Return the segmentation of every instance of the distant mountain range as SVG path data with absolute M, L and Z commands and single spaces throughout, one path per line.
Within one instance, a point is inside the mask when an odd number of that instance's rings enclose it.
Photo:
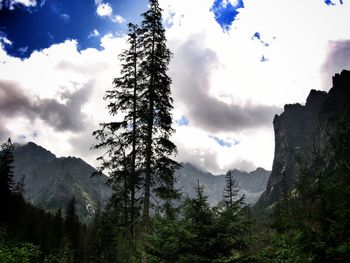
M 205 192 L 208 197 L 208 200 L 211 205 L 217 205 L 223 198 L 223 193 L 225 186 L 225 175 L 215 175 L 201 170 L 189 163 L 183 163 L 182 168 L 177 171 L 176 174 L 178 178 L 177 186 L 181 189 L 184 194 L 188 194 L 192 198 L 195 194 L 194 187 L 198 185 L 198 183 L 205 186 Z M 265 189 L 271 172 L 267 171 L 262 168 L 259 168 L 249 173 L 235 169 L 230 170 L 226 173 L 231 173 L 236 180 L 237 180 L 241 195 L 245 194 L 247 203 L 255 203 Z
M 80 158 L 70 157 L 65 157 L 57 158 L 54 154 L 40 146 L 31 142 L 24 145 L 15 145 L 14 153 L 15 179 L 17 182 L 24 175 L 25 190 L 24 197 L 34 205 L 53 212 L 60 208 L 64 209 L 70 198 L 74 195 L 77 201 L 77 212 L 81 220 L 86 221 L 92 217 L 99 203 L 104 204 L 111 195 L 112 190 L 105 184 L 108 178 L 106 175 L 90 177 L 96 170 Z M 222 200 L 223 192 L 225 185 L 225 175 L 216 175 L 203 171 L 188 163 L 183 163 L 181 168 L 176 171 L 177 181 L 177 186 L 185 194 L 182 196 L 194 196 L 195 193 L 194 188 L 199 183 L 205 186 L 205 192 L 211 205 L 215 205 Z M 227 173 L 232 173 L 234 177 L 238 182 L 241 194 L 245 193 L 247 202 L 254 203 L 265 189 L 270 173 L 259 167 L 257 170 L 249 173 L 236 170 L 231 170 Z
M 77 212 L 80 218 L 84 221 L 89 220 L 94 213 L 99 203 L 102 204 L 111 196 L 111 189 L 105 184 L 107 180 L 106 176 L 91 176 L 96 170 L 91 166 L 79 158 L 71 157 L 58 158 L 53 154 L 47 150 L 31 142 L 25 145 L 15 145 L 14 154 L 15 180 L 20 180 L 24 174 L 25 189 L 24 194 L 25 199 L 34 205 L 45 209 L 52 212 L 61 207 L 64 210 L 68 202 L 74 194 L 77 202 Z

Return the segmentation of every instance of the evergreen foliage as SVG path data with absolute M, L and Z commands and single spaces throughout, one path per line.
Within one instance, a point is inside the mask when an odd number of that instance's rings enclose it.
M 242 212 L 243 204 L 240 198 L 236 200 L 236 195 L 232 202 L 240 200 L 236 206 L 226 207 L 221 206 L 217 207 L 210 207 L 204 194 L 204 187 L 198 184 L 195 197 L 186 199 L 183 203 L 178 216 L 170 219 L 158 214 L 153 220 L 152 234 L 148 237 L 145 249 L 149 256 L 150 262 L 238 262 L 243 259 L 242 254 L 246 247 L 245 236 L 246 228 L 245 219 Z
M 0 212 L 1 210 L 0 217 L 0 225 L 7 224 L 11 223 L 11 214 L 13 211 L 11 208 L 11 203 L 13 192 L 14 185 L 13 184 L 13 151 L 13 146 L 10 138 L 9 140 L 1 145 L 0 160 Z
M 306 163 L 299 159 L 299 174 L 296 188 L 291 192 L 283 190 L 282 199 L 276 204 L 272 218 L 274 222 L 272 230 L 278 231 L 269 237 L 271 243 L 260 251 L 258 258 L 263 262 L 349 262 L 350 254 L 350 227 L 349 223 L 350 213 L 350 165 L 350 121 L 349 114 L 345 112 L 338 123 L 336 136 L 332 136 L 333 148 L 327 157 L 321 156 L 317 150 L 313 149 L 314 159 L 311 163 Z
M 157 0 L 149 0 L 150 8 L 143 15 L 143 19 L 140 30 L 140 38 L 142 59 L 140 63 L 140 70 L 142 78 L 141 93 L 140 100 L 144 110 L 140 116 L 144 125 L 140 127 L 145 145 L 145 149 L 144 154 L 145 158 L 144 173 L 145 171 L 144 187 L 143 221 L 146 226 L 148 225 L 150 206 L 151 190 L 153 190 L 158 197 L 165 201 L 164 208 L 166 212 L 170 212 L 171 201 L 179 197 L 178 193 L 174 187 L 175 181 L 174 172 L 180 165 L 169 157 L 176 153 L 176 147 L 170 140 L 170 136 L 173 132 L 171 111 L 173 107 L 170 88 L 171 80 L 167 73 L 169 62 L 170 64 L 171 53 L 166 44 L 165 30 L 162 24 L 162 13 Z
M 151 0 L 149 10 L 142 14 L 143 20 L 140 27 L 129 23 L 128 43 L 130 47 L 123 51 L 120 57 L 122 68 L 119 76 L 113 80 L 113 89 L 107 91 L 105 98 L 109 102 L 108 107 L 110 115 L 117 121 L 101 124 L 101 129 L 94 132 L 93 134 L 99 142 L 93 148 L 100 149 L 106 149 L 106 153 L 99 158 L 102 162 L 100 172 L 107 171 L 110 176 L 109 182 L 114 192 L 109 204 L 115 228 L 117 228 L 124 248 L 124 258 L 133 258 L 143 234 L 149 231 L 149 225 L 150 211 L 153 206 L 151 198 L 159 200 L 161 205 L 160 209 L 169 217 L 173 216 L 172 204 L 181 194 L 175 189 L 175 178 L 174 173 L 179 164 L 170 158 L 176 153 L 176 146 L 170 141 L 170 137 L 173 132 L 171 111 L 173 107 L 170 88 L 171 80 L 167 74 L 171 53 L 166 44 L 165 31 L 162 24 L 162 14 L 157 0 Z

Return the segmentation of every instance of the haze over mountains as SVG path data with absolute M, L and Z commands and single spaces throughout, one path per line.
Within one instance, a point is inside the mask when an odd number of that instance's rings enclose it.
M 26 199 L 36 206 L 41 207 L 49 211 L 53 212 L 60 208 L 64 209 L 70 198 L 74 195 L 77 201 L 77 212 L 80 218 L 84 221 L 89 220 L 93 215 L 99 203 L 104 204 L 111 195 L 112 191 L 106 184 L 108 178 L 106 175 L 90 177 L 96 170 L 80 158 L 70 157 L 65 157 L 57 158 L 53 153 L 34 143 L 30 143 L 23 145 L 16 144 L 14 152 L 15 180 L 20 180 L 24 174 L 25 191 L 24 195 Z M 208 172 L 202 171 L 189 163 L 182 163 L 183 167 L 176 171 L 177 181 L 177 186 L 183 192 L 183 196 L 194 196 L 194 187 L 199 183 L 205 186 L 205 192 L 211 205 L 215 205 L 222 200 L 223 192 L 225 185 L 225 175 L 214 175 Z M 250 173 L 241 171 L 234 169 L 227 172 L 232 173 L 239 185 L 240 194 L 246 194 L 246 202 L 254 203 L 265 189 L 270 172 L 260 168 Z

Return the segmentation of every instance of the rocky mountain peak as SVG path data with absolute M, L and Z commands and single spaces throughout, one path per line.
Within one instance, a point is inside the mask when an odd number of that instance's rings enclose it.
M 272 171 L 265 191 L 259 200 L 256 206 L 265 207 L 270 205 L 280 198 L 282 176 L 285 175 L 290 189 L 294 187 L 296 182 L 299 170 L 298 159 L 311 163 L 313 156 L 313 151 L 316 149 L 320 154 L 324 156 L 325 162 L 332 151 L 331 137 L 337 133 L 337 123 L 341 120 L 341 116 L 346 112 L 350 112 L 350 71 L 344 70 L 340 74 L 336 74 L 333 78 L 333 86 L 329 92 L 312 90 L 307 98 L 305 106 L 298 104 L 285 105 L 283 114 L 276 115 L 273 122 L 275 134 L 275 151 Z

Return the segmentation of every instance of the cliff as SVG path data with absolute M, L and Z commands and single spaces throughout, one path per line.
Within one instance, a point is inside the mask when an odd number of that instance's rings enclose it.
M 256 208 L 267 207 L 279 199 L 281 191 L 281 184 L 282 176 L 285 176 L 290 192 L 295 186 L 300 166 L 300 162 L 305 163 L 311 163 L 316 153 L 321 156 L 325 164 L 332 154 L 333 147 L 331 138 L 333 138 L 337 133 L 338 124 L 345 112 L 349 112 L 350 108 L 350 71 L 343 70 L 340 74 L 336 74 L 333 78 L 333 86 L 328 93 L 323 91 L 311 90 L 305 105 L 296 104 L 290 105 L 285 105 L 284 112 L 280 115 L 276 115 L 273 121 L 275 136 L 275 148 L 273 165 L 271 174 L 265 191 L 257 202 Z

